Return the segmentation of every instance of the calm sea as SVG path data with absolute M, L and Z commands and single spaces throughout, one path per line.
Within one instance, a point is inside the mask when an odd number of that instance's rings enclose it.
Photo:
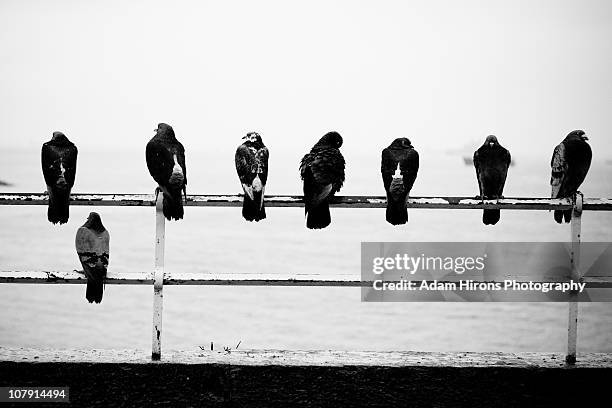
M 241 340 L 240 348 L 276 348 L 369 350 L 564 351 L 566 339 L 567 304 L 537 303 L 361 303 L 359 288 L 169 287 L 165 288 L 163 348 L 188 349 L 201 345 L 234 346 Z M 332 226 L 320 232 L 305 229 L 302 208 L 271 208 L 265 221 L 253 225 L 242 220 L 239 208 L 187 208 L 184 221 L 167 224 L 166 268 L 170 272 L 278 272 L 359 273 L 360 241 L 566 241 L 569 237 L 569 226 L 555 224 L 550 213 L 542 211 L 505 211 L 498 226 L 485 228 L 481 223 L 481 211 L 465 210 L 454 211 L 410 210 L 410 223 L 397 229 L 384 222 L 384 209 L 332 209 Z M 0 345 L 9 346 L 69 348 L 149 348 L 151 343 L 152 287 L 107 285 L 102 305 L 87 304 L 82 285 L 4 285 L 0 285 Z M 74 248 L 74 234 L 92 208 L 73 207 L 68 225 L 54 226 L 47 222 L 45 206 L 1 206 L 0 211 L 0 270 L 72 270 L 80 267 Z M 144 163 L 144 151 L 107 152 L 81 149 L 74 192 L 113 192 L 150 193 L 155 188 Z M 111 236 L 111 271 L 151 271 L 153 263 L 154 213 L 153 208 L 97 208 Z M 461 157 L 438 151 L 425 151 L 421 153 L 421 170 L 411 195 L 476 195 L 477 187 L 473 167 L 465 166 Z M 233 168 L 233 150 L 223 153 L 215 151 L 188 152 L 188 194 L 240 193 L 240 186 Z M 0 187 L 0 191 L 44 192 L 38 149 L 0 152 L 0 179 L 14 184 L 9 187 Z M 580 304 L 579 351 L 612 351 L 612 303 Z M 505 192 L 506 196 L 549 196 L 549 157 L 534 159 L 516 157 L 517 165 L 511 168 Z M 369 155 L 347 156 L 347 179 L 342 194 L 382 195 L 378 151 Z M 271 149 L 270 176 L 266 194 L 301 194 L 297 169 L 302 150 L 282 152 Z M 612 166 L 596 160 L 581 190 L 589 197 L 612 197 Z M 583 217 L 583 239 L 589 241 L 610 241 L 612 237 L 612 214 L 586 212 Z

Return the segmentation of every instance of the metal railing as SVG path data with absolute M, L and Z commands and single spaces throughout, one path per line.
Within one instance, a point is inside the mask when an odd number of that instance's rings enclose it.
M 153 272 L 108 274 L 106 284 L 153 284 L 152 360 L 159 360 L 161 356 L 163 285 L 233 285 L 256 286 L 308 286 L 363 287 L 371 286 L 371 282 L 363 281 L 356 275 L 344 275 L 324 276 L 316 274 L 196 274 L 192 273 L 166 274 L 164 268 L 165 238 L 165 219 L 162 212 L 162 195 L 156 201 L 154 194 L 73 194 L 71 198 L 71 205 L 95 206 L 156 206 L 155 260 Z M 580 270 L 581 215 L 583 210 L 598 211 L 612 211 L 612 199 L 602 198 L 584 198 L 580 193 L 571 199 L 525 198 L 506 198 L 498 200 L 482 200 L 472 197 L 412 197 L 407 200 L 408 208 L 443 209 L 486 209 L 519 210 L 560 210 L 573 209 L 571 225 L 571 279 L 584 281 L 588 284 L 600 287 L 612 287 L 612 282 L 581 277 Z M 0 271 L 0 283 L 77 284 L 87 283 L 84 275 L 77 272 L 35 271 Z M 185 205 L 202 207 L 211 206 L 233 207 L 242 206 L 242 195 L 192 195 L 187 197 Z M 381 196 L 337 196 L 332 203 L 331 207 L 356 208 L 386 208 L 386 198 Z M 568 337 L 566 361 L 569 365 L 576 362 L 578 302 L 572 299 L 569 303 L 568 324 Z M 31 193 L 1 193 L 0 205 L 48 205 L 48 195 Z M 303 207 L 303 196 L 278 195 L 265 197 L 267 207 Z

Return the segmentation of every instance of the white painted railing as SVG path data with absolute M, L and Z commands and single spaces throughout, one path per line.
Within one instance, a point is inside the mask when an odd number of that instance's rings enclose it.
M 71 205 L 107 206 L 156 206 L 155 264 L 153 272 L 108 274 L 107 284 L 153 284 L 154 291 L 152 337 L 152 360 L 161 359 L 161 349 L 163 290 L 164 285 L 312 286 L 364 287 L 371 287 L 371 282 L 362 281 L 358 275 L 343 275 L 325 276 L 314 274 L 176 274 L 169 275 L 164 272 L 165 219 L 162 213 L 162 195 L 155 203 L 155 196 L 146 194 L 74 194 L 71 198 Z M 508 198 L 482 201 L 473 197 L 410 197 L 407 202 L 409 208 L 443 209 L 492 209 L 497 208 L 505 210 L 559 210 L 573 208 L 570 237 L 572 244 L 571 257 L 572 279 L 584 281 L 588 287 L 612 287 L 612 280 L 605 277 L 581 277 L 579 271 L 581 230 L 581 216 L 583 210 L 598 211 L 612 211 L 612 199 L 602 198 L 584 198 L 580 193 L 573 199 L 519 198 Z M 39 271 L 0 271 L 0 283 L 78 284 L 87 283 L 84 275 L 77 272 Z M 236 207 L 242 205 L 242 195 L 193 195 L 187 197 L 186 206 L 215 206 Z M 332 204 L 333 207 L 354 208 L 384 208 L 387 204 L 384 196 L 337 196 Z M 577 301 L 569 301 L 568 341 L 566 362 L 573 365 L 576 360 L 578 305 Z M 0 193 L 0 205 L 48 205 L 48 195 L 33 193 Z M 266 207 L 303 207 L 303 198 L 299 196 L 266 196 Z

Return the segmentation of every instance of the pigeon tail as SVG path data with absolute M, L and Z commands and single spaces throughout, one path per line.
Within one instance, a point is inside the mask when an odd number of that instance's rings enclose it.
M 178 220 L 183 218 L 184 214 L 182 199 L 182 194 L 181 190 L 171 192 L 171 195 L 164 193 L 163 198 L 163 214 L 167 220 Z
M 103 296 L 104 287 L 106 272 L 104 269 L 94 268 L 89 269 L 86 273 L 87 277 L 86 298 L 89 303 L 101 303 Z
M 69 216 L 69 211 L 70 191 L 68 190 L 49 189 L 48 219 L 51 223 L 56 224 L 64 224 L 68 222 Z
M 485 225 L 495 225 L 500 219 L 500 210 L 498 209 L 486 209 L 484 210 L 483 211 L 483 215 L 482 220 Z
M 400 225 L 404 224 L 408 222 L 408 212 L 406 207 L 405 200 L 401 200 L 397 201 L 392 199 L 389 196 L 386 209 L 386 221 L 393 225 Z
M 572 209 L 568 209 L 570 210 L 555 210 L 554 213 L 554 218 L 557 223 L 562 224 L 564 220 L 566 222 L 564 223 L 569 223 L 571 221 L 572 215 Z
M 257 221 L 257 222 L 266 218 L 265 206 L 262 195 L 263 195 L 263 191 L 253 191 L 253 200 L 247 194 L 244 197 L 242 212 L 244 219 L 248 221 Z
M 399 162 L 398 166 L 391 182 L 387 196 L 387 201 L 386 220 L 393 225 L 405 224 L 408 220 L 408 216 L 406 206 L 407 191 L 404 185 L 403 179 L 399 173 Z
M 318 205 L 313 207 L 308 208 L 306 212 L 307 221 L 306 226 L 310 229 L 321 229 L 327 227 L 331 222 L 331 216 L 329 208 L 329 204 L 326 200 Z

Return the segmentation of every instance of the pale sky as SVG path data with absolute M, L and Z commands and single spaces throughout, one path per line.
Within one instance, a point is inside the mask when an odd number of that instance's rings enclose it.
M 597 160 L 612 156 L 612 1 L 451 1 L 191 1 L 4 1 L 0 2 L 0 109 L 2 146 L 37 148 L 56 130 L 64 131 L 82 150 L 106 147 L 144 148 L 158 122 L 170 123 L 187 149 L 233 150 L 246 131 L 257 130 L 272 150 L 307 149 L 328 130 L 338 130 L 345 138 L 345 152 L 378 152 L 395 137 L 408 137 L 421 148 L 456 148 L 483 141 L 486 134 L 496 134 L 512 152 L 529 152 L 549 158 L 554 146 L 570 131 L 580 127 L 587 132 Z

